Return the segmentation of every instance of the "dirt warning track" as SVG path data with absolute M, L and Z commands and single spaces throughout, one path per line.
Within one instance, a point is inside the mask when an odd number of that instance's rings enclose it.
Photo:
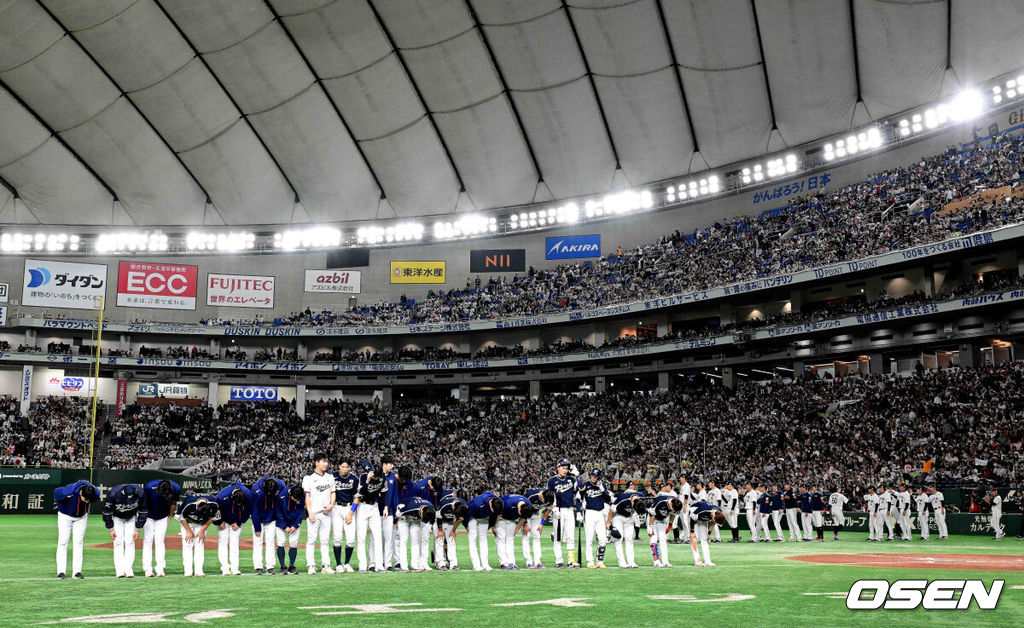
M 836 553 L 834 554 L 814 554 L 785 557 L 789 560 L 821 564 L 829 564 L 851 566 L 871 566 L 895 568 L 965 570 L 1024 571 L 1024 556 L 1012 555 L 956 554 L 938 554 Z

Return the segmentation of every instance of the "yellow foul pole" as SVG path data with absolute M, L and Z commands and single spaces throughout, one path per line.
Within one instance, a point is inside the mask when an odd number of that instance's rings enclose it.
M 101 342 L 105 294 L 101 296 L 95 346 L 94 365 L 92 410 L 91 413 L 92 422 L 90 440 L 90 482 L 93 482 L 93 475 L 95 467 L 94 452 L 96 429 L 96 418 L 98 397 L 99 379 L 99 372 L 101 357 Z

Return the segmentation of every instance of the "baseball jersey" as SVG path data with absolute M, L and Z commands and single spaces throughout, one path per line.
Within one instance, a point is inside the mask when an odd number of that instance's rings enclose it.
M 486 492 L 468 501 L 468 518 L 473 519 L 484 519 L 489 518 L 495 514 L 491 509 L 489 501 L 497 496 L 492 492 Z
M 679 498 L 684 502 L 684 506 L 693 499 L 693 496 L 691 486 L 688 482 L 682 483 L 679 493 Z
M 840 515 L 843 510 L 843 506 L 849 501 L 846 496 L 839 492 L 834 492 L 829 496 L 828 503 L 833 514 Z
M 812 494 L 809 492 L 805 492 L 800 495 L 799 500 L 799 507 L 802 513 L 809 513 L 813 512 L 812 499 Z
M 921 492 L 923 493 L 916 495 L 914 499 L 916 503 L 918 513 L 922 514 L 926 512 L 929 502 L 929 494 Z
M 353 501 L 358 482 L 358 476 L 350 471 L 347 475 L 343 476 L 337 472 L 333 474 L 334 480 L 335 504 L 342 506 L 350 505 Z
M 902 491 L 897 493 L 896 494 L 897 502 L 897 506 L 899 513 L 909 510 L 911 502 L 911 494 L 907 491 Z
M 248 488 L 240 483 L 235 482 L 222 489 L 217 495 L 217 499 L 221 514 L 221 520 L 223 523 L 240 525 L 246 522 L 249 518 L 251 514 L 251 493 Z M 238 506 L 232 501 L 231 497 L 235 490 L 240 490 L 246 499 L 244 506 Z
M 696 493 L 694 497 L 698 501 L 707 501 L 708 493 L 706 489 L 702 489 Z
M 864 500 L 867 506 L 867 510 L 869 514 L 874 514 L 878 511 L 879 503 L 879 496 L 876 494 L 869 494 L 864 495 Z
M 251 490 L 252 506 L 252 513 L 251 515 L 254 531 L 260 533 L 262 532 L 262 525 L 275 521 L 275 506 L 276 496 L 287 489 L 285 483 L 279 479 L 267 476 L 261 478 L 254 484 Z M 264 482 L 268 479 L 275 481 L 278 489 L 277 494 L 273 497 L 267 495 L 263 488 Z
M 712 520 L 714 510 L 715 511 L 720 511 L 721 509 L 717 506 L 710 504 L 706 501 L 700 500 L 691 505 L 688 509 L 689 518 L 694 521 L 702 521 L 707 522 Z
M 554 506 L 560 508 L 572 508 L 574 499 L 574 483 L 572 478 L 567 475 L 564 479 L 556 476 L 550 478 L 548 483 L 547 488 L 555 492 L 555 501 Z
M 299 528 L 301 525 L 306 513 L 304 504 L 291 499 L 288 490 L 279 491 L 275 501 L 275 522 L 280 529 L 290 528 Z
M 759 512 L 763 514 L 770 514 L 772 510 L 772 499 L 771 495 L 767 491 L 758 497 Z
M 653 501 L 652 510 L 648 512 L 653 515 L 656 521 L 665 521 L 675 514 L 671 511 L 670 501 L 675 497 L 671 495 L 660 495 Z
M 302 487 L 309 499 L 310 508 L 314 514 L 318 513 L 322 513 L 324 509 L 330 505 L 332 495 L 334 491 L 334 476 L 328 473 L 318 474 L 314 472 L 305 476 L 302 481 Z
M 395 515 L 395 517 L 419 520 L 421 516 L 420 508 L 425 507 L 434 507 L 428 500 L 415 496 L 407 499 L 398 505 Z
M 85 481 L 80 481 L 72 484 L 54 489 L 54 497 L 59 512 L 68 516 L 75 517 L 85 516 L 88 512 L 89 504 L 81 501 L 81 490 L 86 486 L 94 486 L 90 483 Z
M 737 490 L 733 489 L 726 489 L 722 491 L 722 497 L 724 504 L 724 510 L 731 511 L 736 509 L 739 502 L 739 495 Z
M 218 506 L 217 512 L 210 519 L 206 519 L 200 516 L 198 509 L 199 505 L 206 503 L 211 503 L 217 506 L 217 501 L 215 496 L 207 494 L 195 494 L 187 497 L 180 503 L 176 517 L 179 521 L 183 521 L 188 523 L 201 526 L 207 523 L 207 521 L 219 521 L 221 517 Z
M 163 499 L 157 494 L 157 488 L 162 480 L 154 480 L 145 484 L 144 489 L 147 508 L 147 518 L 153 520 L 159 520 L 167 517 L 171 515 L 170 508 L 172 502 L 177 502 L 180 494 L 180 486 L 171 480 L 172 496 L 170 502 Z
M 437 516 L 443 523 L 454 524 L 456 520 L 456 517 L 454 509 L 455 504 L 460 503 L 465 504 L 465 502 L 457 497 L 453 494 L 449 494 L 442 498 L 440 506 L 437 512 Z
M 772 510 L 785 510 L 784 498 L 784 494 L 781 490 L 771 494 L 772 506 Z
M 1002 497 L 997 495 L 992 500 L 991 510 L 993 515 L 1001 515 Z
M 813 511 L 821 511 L 825 510 L 825 504 L 822 497 L 821 493 L 817 491 L 811 492 L 811 505 Z
M 784 492 L 784 503 L 786 509 L 798 509 L 798 500 L 794 490 L 792 489 L 786 489 Z
M 142 509 L 143 516 L 137 518 L 135 524 L 137 528 L 142 528 L 145 522 L 144 492 L 139 485 L 119 485 L 113 487 L 107 494 L 103 506 L 102 517 L 106 528 L 113 529 L 113 517 L 125 520 L 132 518 Z M 125 489 L 129 486 L 134 487 L 134 491 L 130 496 Z
M 944 496 L 941 491 L 937 491 L 930 496 L 929 500 L 932 507 L 935 512 L 939 512 L 943 506 Z
M 525 497 L 521 495 L 511 494 L 500 497 L 503 504 L 502 514 L 502 518 L 508 520 L 518 520 L 521 518 L 519 508 L 519 504 L 530 504 L 529 500 Z
M 371 472 L 365 472 L 359 475 L 357 490 L 353 499 L 359 499 L 360 504 L 377 504 L 379 500 L 386 499 L 387 487 L 386 478 L 374 473 L 372 480 L 368 477 Z
M 610 495 L 603 482 L 599 481 L 595 483 L 588 481 L 581 487 L 580 491 L 584 504 L 585 510 L 603 510 L 606 504 L 611 501 Z
M 760 496 L 759 492 L 755 489 L 746 492 L 743 497 L 744 505 L 746 509 L 751 511 L 755 510 L 759 500 Z
M 713 505 L 722 506 L 723 502 L 723 494 L 722 490 L 717 488 L 708 489 L 707 496 L 707 501 Z
M 542 515 L 549 507 L 544 503 L 543 494 L 544 489 L 535 488 L 525 490 L 524 495 L 537 510 L 537 515 Z
M 616 514 L 627 517 L 631 516 L 636 512 L 633 504 L 633 498 L 636 497 L 643 499 L 642 495 L 636 491 L 624 491 L 617 496 L 612 504 Z
M 422 478 L 414 487 L 415 495 L 428 501 L 436 509 L 441 501 L 442 495 L 435 492 L 430 486 L 430 481 L 435 478 L 431 477 Z

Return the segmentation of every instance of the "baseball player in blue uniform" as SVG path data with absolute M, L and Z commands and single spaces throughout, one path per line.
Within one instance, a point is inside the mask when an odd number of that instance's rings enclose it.
M 658 494 L 648 511 L 647 529 L 655 567 L 671 567 L 668 556 L 668 533 L 671 529 L 674 521 L 680 515 L 682 508 L 682 503 L 679 498 L 669 494 Z
M 638 568 L 635 559 L 634 532 L 638 517 L 643 517 L 647 513 L 646 503 L 642 494 L 634 490 L 626 490 L 618 495 L 614 500 L 609 512 L 606 527 L 614 545 L 619 568 Z
M 86 531 L 89 505 L 99 500 L 99 494 L 95 486 L 85 480 L 54 489 L 54 497 L 57 507 L 58 539 L 56 557 L 57 577 L 63 580 L 66 576 L 67 549 L 70 540 L 72 544 L 72 560 L 73 578 L 82 580 L 83 550 L 84 538 Z
M 801 513 L 801 519 L 803 531 L 802 541 L 812 541 L 812 527 L 813 518 L 812 495 L 802 485 L 799 489 L 799 506 Z
M 781 525 L 785 510 L 784 494 L 776 485 L 771 486 L 771 506 L 772 510 L 771 514 L 773 524 L 777 534 L 776 542 L 785 542 L 785 536 Z
M 772 497 L 764 485 L 758 485 L 758 505 L 760 521 L 760 529 L 762 533 L 761 542 L 772 542 L 770 526 L 770 521 L 772 510 Z
M 410 496 L 399 503 L 394 514 L 395 519 L 398 523 L 399 539 L 399 560 L 402 566 L 401 571 L 406 572 L 412 571 L 421 572 L 425 570 L 428 559 L 421 541 L 421 537 L 424 532 L 424 524 L 431 526 L 435 520 L 436 511 L 428 500 L 415 496 Z M 408 546 L 409 552 L 408 557 L 406 550 Z
M 386 498 L 378 501 L 378 509 L 381 519 L 383 560 L 387 571 L 394 571 L 394 559 L 398 540 L 394 523 L 394 507 L 390 496 L 394 494 L 397 484 L 397 476 L 392 459 L 388 456 L 383 456 L 381 462 L 381 470 L 385 477 Z M 376 557 L 371 555 L 371 562 L 376 564 Z
M 216 496 L 208 494 L 195 494 L 187 497 L 180 503 L 175 517 L 181 524 L 182 548 L 182 556 L 185 577 L 190 577 L 194 575 L 200 577 L 204 576 L 203 568 L 205 559 L 205 543 L 206 533 L 210 525 L 216 521 L 220 522 L 221 516 Z
M 524 494 L 535 509 L 535 513 L 531 516 L 527 523 L 529 532 L 523 535 L 522 547 L 527 569 L 544 569 L 542 562 L 542 556 L 541 535 L 544 521 L 549 517 L 552 512 L 556 494 L 552 490 L 536 488 L 526 490 Z
M 590 472 L 588 481 L 582 485 L 579 492 L 584 516 L 584 540 L 587 565 L 588 569 L 605 568 L 604 558 L 607 542 L 607 523 L 608 517 L 605 510 L 612 500 L 611 495 L 601 478 L 604 470 L 594 467 Z M 596 564 L 592 545 L 595 535 L 598 543 Z
M 800 542 L 802 536 L 798 517 L 799 511 L 798 505 L 799 500 L 796 492 L 789 484 L 784 485 L 783 498 L 785 508 L 787 524 L 789 531 L 790 541 Z
M 251 488 L 251 514 L 253 549 L 252 557 L 255 574 L 260 575 L 264 573 L 264 563 L 267 574 L 274 574 L 274 558 L 276 546 L 276 516 L 275 507 L 277 495 L 286 489 L 286 485 L 282 480 L 268 476 L 260 478 Z
M 366 553 L 366 537 L 370 534 L 371 551 L 375 564 L 375 571 L 384 572 L 384 564 L 381 509 L 378 503 L 387 499 L 386 475 L 381 468 L 377 468 L 367 459 L 361 464 L 363 471 L 360 475 L 354 500 L 345 521 L 347 525 L 355 517 L 356 522 L 357 552 L 360 572 L 368 572 L 371 568 Z
M 221 515 L 218 525 L 217 539 L 218 543 L 218 559 L 220 564 L 222 575 L 241 575 L 239 567 L 239 550 L 241 531 L 245 523 L 251 515 L 251 493 L 248 488 L 239 482 L 234 482 L 218 492 L 217 499 Z
M 529 533 L 528 521 L 535 513 L 535 509 L 528 499 L 523 495 L 509 494 L 501 497 L 502 505 L 502 511 L 499 519 L 496 523 L 495 535 L 497 552 L 502 569 L 519 569 L 515 557 L 515 539 L 522 530 L 525 538 Z
M 454 491 L 448 491 L 442 499 L 437 514 L 440 524 L 435 543 L 435 559 L 439 564 L 439 568 L 443 570 L 448 569 L 454 571 L 459 570 L 456 547 L 456 533 L 459 525 L 466 521 L 468 514 L 468 506 L 465 501 L 459 498 Z
M 493 571 L 489 563 L 489 551 L 487 541 L 487 531 L 494 528 L 503 509 L 503 502 L 494 492 L 485 492 L 469 501 L 467 505 L 468 513 L 467 526 L 470 556 L 474 571 Z
M 356 537 L 355 521 L 345 522 L 345 516 L 349 511 L 353 502 L 358 483 L 358 476 L 352 472 L 350 463 L 346 460 L 341 460 L 338 465 L 338 470 L 334 475 L 335 502 L 331 514 L 331 524 L 333 547 L 336 569 L 337 573 L 354 572 L 350 564 L 351 558 L 355 547 Z M 342 545 L 343 541 L 345 546 L 344 553 L 344 562 L 342 558 Z
M 817 486 L 812 486 L 811 491 L 812 523 L 816 534 L 816 541 L 824 542 L 823 534 L 824 532 L 824 513 L 826 506 L 819 490 Z
M 166 549 L 165 540 L 169 519 L 175 513 L 181 490 L 178 484 L 170 480 L 163 479 L 150 481 L 144 485 L 145 498 L 147 509 L 143 530 L 142 565 L 146 577 L 165 577 Z M 153 562 L 154 549 L 155 549 L 156 565 L 155 574 Z
M 422 479 L 415 484 L 414 494 L 430 503 L 435 513 L 439 507 L 444 493 L 444 480 L 439 476 L 430 476 Z M 432 570 L 429 563 L 429 540 L 435 536 L 437 529 L 436 517 L 431 523 L 422 522 L 421 545 L 420 555 L 424 557 L 423 568 L 426 572 Z
M 108 492 L 104 501 L 102 515 L 104 524 L 113 542 L 113 559 L 117 578 L 134 578 L 135 543 L 146 518 L 144 494 L 141 486 L 133 484 L 116 485 Z
M 709 527 L 721 525 L 725 522 L 725 517 L 720 508 L 702 500 L 691 505 L 687 514 L 693 524 L 689 539 L 695 566 L 700 567 L 707 566 L 712 568 L 716 565 L 710 560 L 709 539 Z M 704 560 L 702 561 L 697 549 L 698 540 L 701 546 Z
M 280 491 L 275 499 L 275 513 L 277 556 L 282 575 L 287 574 L 297 575 L 298 571 L 295 566 L 302 523 L 306 517 L 307 511 L 305 505 L 305 491 L 301 485 L 289 486 L 286 491 Z M 289 565 L 285 565 L 285 544 L 289 546 L 288 553 Z
M 580 564 L 576 563 L 575 539 L 575 510 L 574 505 L 576 486 L 575 478 L 570 473 L 570 464 L 568 460 L 563 458 L 556 463 L 556 475 L 548 480 L 547 488 L 555 493 L 555 501 L 552 516 L 555 527 L 554 548 L 556 567 L 560 569 L 565 567 L 578 568 Z M 567 551 L 567 563 L 563 561 L 563 543 Z
M 416 495 L 415 485 L 412 481 L 412 469 L 407 465 L 401 465 L 395 474 L 394 481 L 389 489 L 385 499 L 387 505 L 386 509 L 390 514 L 393 550 L 390 555 L 394 559 L 395 567 L 388 566 L 392 571 L 396 569 L 400 570 L 404 567 L 408 567 L 403 554 L 398 551 L 400 545 L 399 520 L 395 515 L 400 504 Z

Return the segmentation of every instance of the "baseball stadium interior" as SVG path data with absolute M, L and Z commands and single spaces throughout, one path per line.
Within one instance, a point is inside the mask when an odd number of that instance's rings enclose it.
M 453 617 L 473 626 L 505 621 L 666 624 L 704 618 L 733 624 L 753 616 L 860 625 L 1020 624 L 1024 617 L 1024 4 L 1015 0 L 12 0 L 0 3 L 0 509 L 1 625 L 32 623 L 299 623 L 367 613 L 376 622 Z M 924 579 L 923 607 L 895 605 L 898 578 Z M 969 583 L 950 606 L 928 606 L 944 577 Z

